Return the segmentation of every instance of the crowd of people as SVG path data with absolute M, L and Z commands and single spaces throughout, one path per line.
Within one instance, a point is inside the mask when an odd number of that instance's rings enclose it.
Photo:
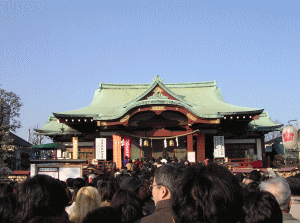
M 196 164 L 192 165 L 185 159 L 179 160 L 171 160 L 164 158 L 157 161 L 153 159 L 132 160 L 126 157 L 122 170 L 118 172 L 113 171 L 95 175 L 92 179 L 87 176 L 83 178 L 68 179 L 64 182 L 45 175 L 37 175 L 28 179 L 20 185 L 16 183 L 0 183 L 0 222 L 7 223 L 50 223 L 55 222 L 92 223 L 96 222 L 123 223 L 149 223 L 153 222 L 174 223 L 210 222 L 255 223 L 271 222 L 276 223 L 300 223 L 300 179 L 299 175 L 284 178 L 273 172 L 271 176 L 267 176 L 256 170 L 252 171 L 247 178 L 242 174 L 235 175 L 223 166 L 215 164 Z

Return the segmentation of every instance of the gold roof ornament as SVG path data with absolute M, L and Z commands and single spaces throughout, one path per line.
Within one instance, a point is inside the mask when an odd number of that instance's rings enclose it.
M 146 148 L 147 146 L 148 148 L 149 144 L 148 140 L 144 140 L 143 144 Z

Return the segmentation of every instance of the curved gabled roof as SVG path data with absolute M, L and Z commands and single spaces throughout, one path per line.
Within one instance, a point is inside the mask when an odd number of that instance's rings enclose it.
M 283 126 L 283 124 L 278 124 L 274 123 L 274 121 L 270 118 L 269 113 L 265 111 L 261 114 L 260 114 L 258 119 L 254 120 L 253 120 L 247 125 L 249 126 L 249 130 L 256 131 L 256 130 L 269 132 L 272 131 L 281 131 Z
M 39 129 L 33 129 L 35 130 L 37 135 L 60 135 L 77 134 L 81 134 L 81 133 L 62 123 L 58 123 L 57 120 L 57 118 L 49 115 L 47 123 L 41 128 Z M 62 130 L 63 127 L 63 132 Z
M 195 115 L 202 118 L 221 118 L 226 115 L 243 114 L 259 114 L 264 110 L 231 105 L 226 103 L 222 96 L 221 91 L 216 85 L 216 81 L 193 83 L 164 84 L 158 75 L 151 84 L 105 84 L 101 83 L 95 93 L 92 102 L 88 107 L 61 113 L 54 113 L 54 117 L 91 117 L 95 120 L 112 120 L 117 119 L 125 115 L 131 109 L 147 105 L 171 105 L 180 106 L 185 108 Z M 147 97 L 158 85 L 169 97 L 162 95 Z

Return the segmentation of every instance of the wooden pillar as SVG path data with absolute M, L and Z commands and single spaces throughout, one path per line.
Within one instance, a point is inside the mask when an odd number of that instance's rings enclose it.
M 261 144 L 262 158 L 262 163 L 263 167 L 267 167 L 268 165 L 267 161 L 268 162 L 266 155 L 265 149 L 264 134 L 261 138 Z
M 72 138 L 73 144 L 73 159 L 78 159 L 78 137 L 74 137 Z
M 205 134 L 203 133 L 198 133 L 196 137 L 197 139 L 197 161 L 203 161 L 205 158 Z
M 113 162 L 116 163 L 116 168 L 120 170 L 122 169 L 122 165 L 121 148 L 121 136 L 115 135 L 112 136 L 113 140 Z
M 193 152 L 193 136 L 194 135 L 191 134 L 187 135 L 187 152 Z M 192 129 L 188 128 L 187 131 L 187 133 L 191 133 L 192 131 Z

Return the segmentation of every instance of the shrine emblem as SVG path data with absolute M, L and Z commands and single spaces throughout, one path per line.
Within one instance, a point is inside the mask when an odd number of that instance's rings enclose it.
M 294 135 L 292 132 L 287 131 L 283 134 L 284 142 L 289 142 L 293 141 Z

